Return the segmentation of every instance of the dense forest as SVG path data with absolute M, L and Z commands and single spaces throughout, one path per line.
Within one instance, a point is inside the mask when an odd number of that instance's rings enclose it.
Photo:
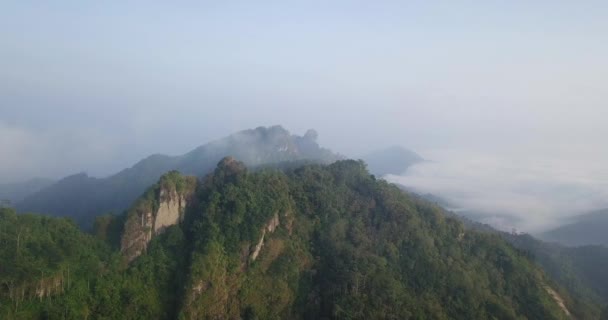
M 517 248 L 528 253 L 533 261 L 543 268 L 548 275 L 563 288 L 569 292 L 572 300 L 568 303 L 579 311 L 579 319 L 596 319 L 602 312 L 601 306 L 605 306 L 608 302 L 608 254 L 608 248 L 601 246 L 566 247 L 555 243 L 546 243 L 526 234 L 509 234 L 503 233 L 502 237 Z M 604 307 L 603 315 L 605 320 L 608 316 L 608 308 Z
M 363 162 L 347 160 L 328 165 L 285 166 L 282 170 L 269 168 L 252 172 L 235 159 L 227 158 L 221 161 L 213 173 L 197 181 L 194 192 L 189 187 L 192 180 L 173 172 L 164 177 L 125 213 L 98 217 L 94 234 L 85 234 L 70 220 L 30 214 L 16 215 L 12 209 L 0 209 L 0 318 L 5 319 L 495 319 L 568 319 L 582 314 L 565 291 L 554 283 L 531 261 L 528 252 L 515 248 L 497 235 L 468 230 L 457 219 L 445 215 L 439 207 L 403 192 L 394 186 L 369 174 Z M 131 222 L 146 217 L 159 218 L 169 200 L 167 194 L 175 194 L 187 204 L 175 224 L 156 230 L 125 228 Z M 130 262 L 125 256 L 124 247 L 143 240 L 145 250 Z M 131 242 L 130 229 L 142 234 Z M 186 198 L 179 193 L 186 189 L 190 190 Z

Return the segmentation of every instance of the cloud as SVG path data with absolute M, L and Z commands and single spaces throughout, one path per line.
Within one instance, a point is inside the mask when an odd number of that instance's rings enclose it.
M 474 212 L 475 218 L 504 230 L 515 229 L 530 232 L 537 232 L 563 223 L 567 218 L 585 211 L 608 207 L 608 172 L 600 165 L 606 161 L 600 161 L 596 158 L 586 158 L 574 153 L 569 157 L 562 155 L 558 157 L 545 156 L 541 157 L 523 153 L 509 154 L 492 153 L 492 155 L 476 151 L 437 150 L 432 154 L 435 161 L 414 165 L 404 176 L 388 176 L 389 180 L 404 185 L 422 193 L 430 193 L 444 198 L 460 209 Z
M 46 129 L 16 126 L 0 122 L 0 149 L 2 153 L 0 160 L 0 176 L 3 182 L 9 182 L 21 180 L 25 177 L 44 177 L 59 178 L 66 175 L 84 171 L 95 174 L 96 170 L 101 170 L 120 156 L 121 146 L 121 140 L 119 135 L 114 134 L 109 130 L 103 131 L 92 128 L 65 129 L 59 128 Z

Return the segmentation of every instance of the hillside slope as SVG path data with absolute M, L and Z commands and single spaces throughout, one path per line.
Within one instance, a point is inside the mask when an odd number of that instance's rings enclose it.
M 107 254 L 107 246 L 91 245 L 56 256 L 50 251 L 31 251 L 50 259 L 37 262 L 23 275 L 0 273 L 1 281 L 18 286 L 22 283 L 36 283 L 41 274 L 66 275 L 67 268 L 91 271 L 72 275 L 69 287 L 63 279 L 49 294 L 18 297 L 4 289 L 0 294 L 0 315 L 7 319 L 30 317 L 109 319 L 457 319 L 567 319 L 568 315 L 550 294 L 558 290 L 529 259 L 497 236 L 468 231 L 455 219 L 446 217 L 440 208 L 404 193 L 393 185 L 369 175 L 361 161 L 340 161 L 328 166 L 308 165 L 293 169 L 250 171 L 241 162 L 225 157 L 211 175 L 197 182 L 173 172 L 166 175 L 122 217 L 115 217 L 104 226 L 118 223 L 125 227 L 96 230 L 99 238 L 110 239 L 109 230 L 118 230 L 120 253 Z M 25 240 L 21 243 L 11 224 L 23 217 L 8 213 L 0 215 L 0 230 L 12 230 L 4 239 L 3 255 L 14 254 L 18 247 L 36 250 Z M 72 232 L 54 233 L 54 243 L 78 241 L 80 236 Z M 132 240 L 141 237 L 147 241 L 135 257 L 127 254 Z M 45 239 L 55 228 L 39 229 L 38 238 Z M 83 251 L 90 258 L 75 266 Z
M 543 233 L 539 236 L 544 240 L 554 242 L 569 246 L 600 245 L 608 247 L 608 233 L 606 232 L 608 229 L 608 209 L 605 209 L 574 217 L 571 223 Z
M 288 131 L 279 126 L 274 126 L 242 131 L 225 138 L 206 144 L 180 156 L 153 155 L 139 162 L 132 167 L 106 178 L 92 178 L 83 173 L 67 177 L 48 187 L 27 197 L 15 205 L 19 212 L 36 212 L 73 218 L 81 226 L 89 227 L 96 216 L 109 212 L 119 213 L 124 210 L 165 172 L 176 170 L 188 175 L 202 176 L 212 171 L 219 160 L 226 156 L 236 156 L 249 166 L 256 166 L 287 161 L 308 160 L 323 163 L 330 163 L 340 158 L 328 150 L 320 147 L 316 141 L 316 133 L 311 130 L 304 136 L 291 135 Z
M 575 318 L 580 319 L 598 319 L 603 312 L 604 316 L 608 317 L 608 261 L 608 247 L 602 246 L 589 246 L 569 247 L 556 243 L 545 242 L 525 233 L 511 233 L 500 231 L 488 225 L 477 222 L 472 218 L 476 216 L 476 212 L 461 212 L 455 213 L 449 211 L 445 213 L 463 222 L 467 229 L 499 236 L 506 241 L 523 252 L 533 261 L 541 267 L 552 281 L 560 285 L 565 291 L 569 292 L 570 299 L 567 303 L 573 311 Z M 443 198 L 430 194 L 417 196 L 447 208 L 451 207 L 450 203 Z M 470 216 L 464 216 L 460 214 L 467 214 Z M 601 306 L 607 306 L 602 310 Z

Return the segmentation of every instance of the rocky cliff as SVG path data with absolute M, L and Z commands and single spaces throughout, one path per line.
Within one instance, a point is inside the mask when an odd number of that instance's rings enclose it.
M 251 261 L 255 261 L 257 258 L 261 250 L 264 245 L 264 239 L 266 235 L 267 231 L 269 233 L 275 232 L 273 231 L 279 226 L 280 222 L 279 218 L 278 213 L 275 213 L 275 214 L 271 220 L 266 224 L 262 230 L 262 234 L 260 239 L 257 244 L 253 249 L 251 253 L 250 258 Z
M 183 220 L 186 209 L 191 202 L 194 193 L 197 185 L 195 177 L 191 177 L 183 176 L 177 172 L 173 171 L 161 177 L 159 183 L 149 189 L 143 197 L 128 211 L 123 234 L 121 238 L 121 251 L 129 262 L 142 254 L 153 237 L 163 232 L 166 228 L 177 224 Z

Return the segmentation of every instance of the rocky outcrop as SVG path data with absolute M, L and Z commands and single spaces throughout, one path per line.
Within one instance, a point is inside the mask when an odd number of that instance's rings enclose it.
M 36 299 L 41 301 L 44 298 L 50 298 L 53 296 L 62 294 L 64 292 L 64 288 L 69 287 L 69 273 L 65 273 L 64 271 L 60 271 L 55 274 L 49 276 L 42 274 L 40 279 L 32 281 L 28 281 L 21 283 L 16 283 L 13 281 L 3 281 L 2 284 L 3 290 L 0 291 L 0 298 L 7 298 L 16 302 Z
M 161 188 L 159 196 L 161 200 L 153 224 L 154 234 L 156 235 L 163 231 L 167 227 L 171 226 L 183 221 L 184 213 L 186 207 L 187 201 L 183 194 L 179 194 L 175 191 L 169 191 Z
M 125 223 L 124 230 L 121 240 L 121 252 L 126 258 L 128 262 L 132 261 L 144 252 L 153 237 L 160 234 L 167 228 L 183 221 L 186 209 L 190 203 L 196 187 L 196 178 L 183 176 L 176 172 L 170 172 L 162 177 L 157 185 L 152 188 L 129 210 L 127 219 Z
M 267 232 L 270 233 L 274 232 L 279 225 L 280 224 L 279 217 L 278 213 L 275 213 L 275 214 L 271 220 L 266 224 L 262 230 L 262 234 L 260 239 L 256 245 L 253 249 L 250 255 L 250 261 L 255 261 L 264 245 L 264 239 Z
M 545 289 L 558 305 L 563 312 L 569 317 L 571 317 L 571 313 L 570 312 L 567 308 L 563 299 L 556 291 L 547 285 L 545 285 Z

